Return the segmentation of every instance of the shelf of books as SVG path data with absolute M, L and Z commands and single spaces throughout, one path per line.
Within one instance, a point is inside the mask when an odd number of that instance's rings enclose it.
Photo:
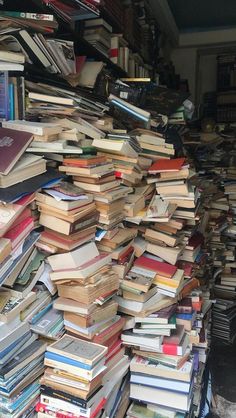
M 189 93 L 158 86 L 143 71 L 130 73 L 127 46 L 123 42 L 125 67 L 121 66 L 115 51 L 123 38 L 113 34 L 108 23 L 98 13 L 101 1 L 74 1 L 47 0 L 42 9 L 29 10 L 0 10 L 0 69 L 1 73 L 0 96 L 1 125 L 0 136 L 0 416 L 16 418 L 48 417 L 67 418 L 132 418 L 151 417 L 196 418 L 207 414 L 211 400 L 210 375 L 207 364 L 210 345 L 209 330 L 212 304 L 208 287 L 210 272 L 208 232 L 209 228 L 206 205 L 194 164 L 183 147 L 182 138 L 187 130 L 185 108 Z M 88 55 L 76 55 L 82 34 L 76 39 L 60 36 L 60 21 L 69 17 L 74 16 L 75 27 L 83 26 L 86 43 L 93 45 Z M 91 54 L 99 48 L 102 35 L 106 41 L 99 53 L 107 57 L 103 60 Z M 108 7 L 114 2 L 104 2 L 107 16 L 115 11 Z M 118 80 L 117 63 L 122 69 Z M 106 67 L 110 56 L 114 64 Z

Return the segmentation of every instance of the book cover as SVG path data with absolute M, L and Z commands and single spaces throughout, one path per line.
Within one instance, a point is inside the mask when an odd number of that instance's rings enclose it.
M 66 335 L 60 340 L 48 347 L 48 351 L 54 353 L 64 356 L 68 356 L 68 359 L 73 359 L 80 363 L 83 362 L 83 366 L 92 365 L 95 363 L 106 354 L 107 350 L 106 348 L 97 344 L 92 343 L 84 341 L 83 340 Z
M 0 174 L 7 175 L 14 166 L 18 160 L 24 152 L 32 140 L 33 138 L 32 134 L 25 132 L 21 132 L 9 129 L 4 128 L 0 128 Z

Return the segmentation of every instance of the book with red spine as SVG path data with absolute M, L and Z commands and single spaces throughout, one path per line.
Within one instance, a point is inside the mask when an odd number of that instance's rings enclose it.
M 7 238 L 11 240 L 12 249 L 15 249 L 29 234 L 34 228 L 34 220 L 32 217 L 28 217 L 22 221 L 14 227 L 9 230 L 8 231 L 4 236 L 4 238 Z
M 144 256 L 140 256 L 135 262 L 133 266 L 138 267 L 156 272 L 156 274 L 159 274 L 165 277 L 171 277 L 176 273 L 177 269 L 177 267 L 164 262 L 161 262 Z

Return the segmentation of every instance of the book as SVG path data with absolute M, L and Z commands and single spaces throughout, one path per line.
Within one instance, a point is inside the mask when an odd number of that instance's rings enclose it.
M 65 276 L 69 279 L 73 280 L 80 279 L 84 279 L 90 276 L 91 276 L 97 271 L 103 267 L 111 262 L 111 255 L 109 254 L 103 253 L 90 259 L 88 262 L 82 264 L 78 268 L 72 269 L 60 269 L 51 273 L 51 277 L 52 281 L 57 281 L 64 280 Z
M 153 164 L 149 169 L 149 173 L 152 174 L 160 173 L 165 172 L 175 172 L 181 170 L 185 162 L 185 158 L 179 158 L 175 159 L 168 160 L 164 159 L 160 159 Z
M 7 175 L 11 170 L 17 162 L 31 142 L 33 138 L 30 133 L 24 132 L 19 133 L 18 131 L 4 128 L 0 128 L 0 144 L 2 152 L 0 159 L 0 174 Z
M 0 188 L 7 188 L 12 186 L 18 183 L 19 181 L 22 182 L 28 179 L 30 179 L 43 173 L 46 172 L 46 162 L 41 156 L 37 156 L 32 154 L 24 154 L 20 159 L 15 165 L 13 169 L 6 175 L 0 175 Z
M 54 271 L 61 270 L 65 269 L 66 267 L 67 266 L 71 268 L 76 268 L 80 267 L 85 263 L 91 260 L 99 255 L 99 253 L 95 244 L 96 243 L 90 243 L 80 247 L 74 251 L 62 254 L 55 255 L 48 257 L 48 261 Z
M 64 336 L 60 341 L 56 342 L 48 347 L 47 350 L 49 352 L 54 353 L 65 356 L 69 358 L 88 365 L 92 367 L 102 359 L 105 355 L 107 351 L 107 347 L 100 346 L 97 344 L 91 343 L 68 336 Z
M 192 391 L 186 394 L 171 391 L 171 401 L 170 398 L 170 391 L 162 389 L 131 383 L 130 388 L 130 394 L 132 398 L 141 401 L 176 409 L 185 412 L 189 410 L 192 396 Z
M 58 134 L 62 132 L 62 127 L 56 124 L 51 123 L 35 122 L 31 121 L 15 120 L 12 120 L 8 121 L 4 121 L 1 125 L 5 128 L 12 129 L 18 131 L 22 131 L 31 133 L 31 134 L 40 136 L 47 135 L 53 135 Z

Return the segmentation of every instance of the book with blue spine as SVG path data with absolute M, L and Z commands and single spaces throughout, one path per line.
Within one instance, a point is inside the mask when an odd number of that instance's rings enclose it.
M 92 366 L 74 360 L 64 356 L 62 356 L 58 354 L 47 352 L 45 354 L 45 358 L 47 358 L 47 359 L 59 362 L 62 362 L 76 367 L 88 370 L 92 370 Z
M 58 355 L 62 357 L 76 361 L 78 363 L 82 363 L 84 369 L 86 364 L 92 368 L 100 362 L 100 360 L 104 358 L 108 350 L 107 347 L 77 338 L 68 335 L 64 335 L 62 339 L 54 343 L 47 348 L 47 354 L 50 352 Z
M 8 71 L 1 71 L 0 74 L 0 120 L 6 120 L 8 119 L 9 109 L 9 99 L 8 80 Z

